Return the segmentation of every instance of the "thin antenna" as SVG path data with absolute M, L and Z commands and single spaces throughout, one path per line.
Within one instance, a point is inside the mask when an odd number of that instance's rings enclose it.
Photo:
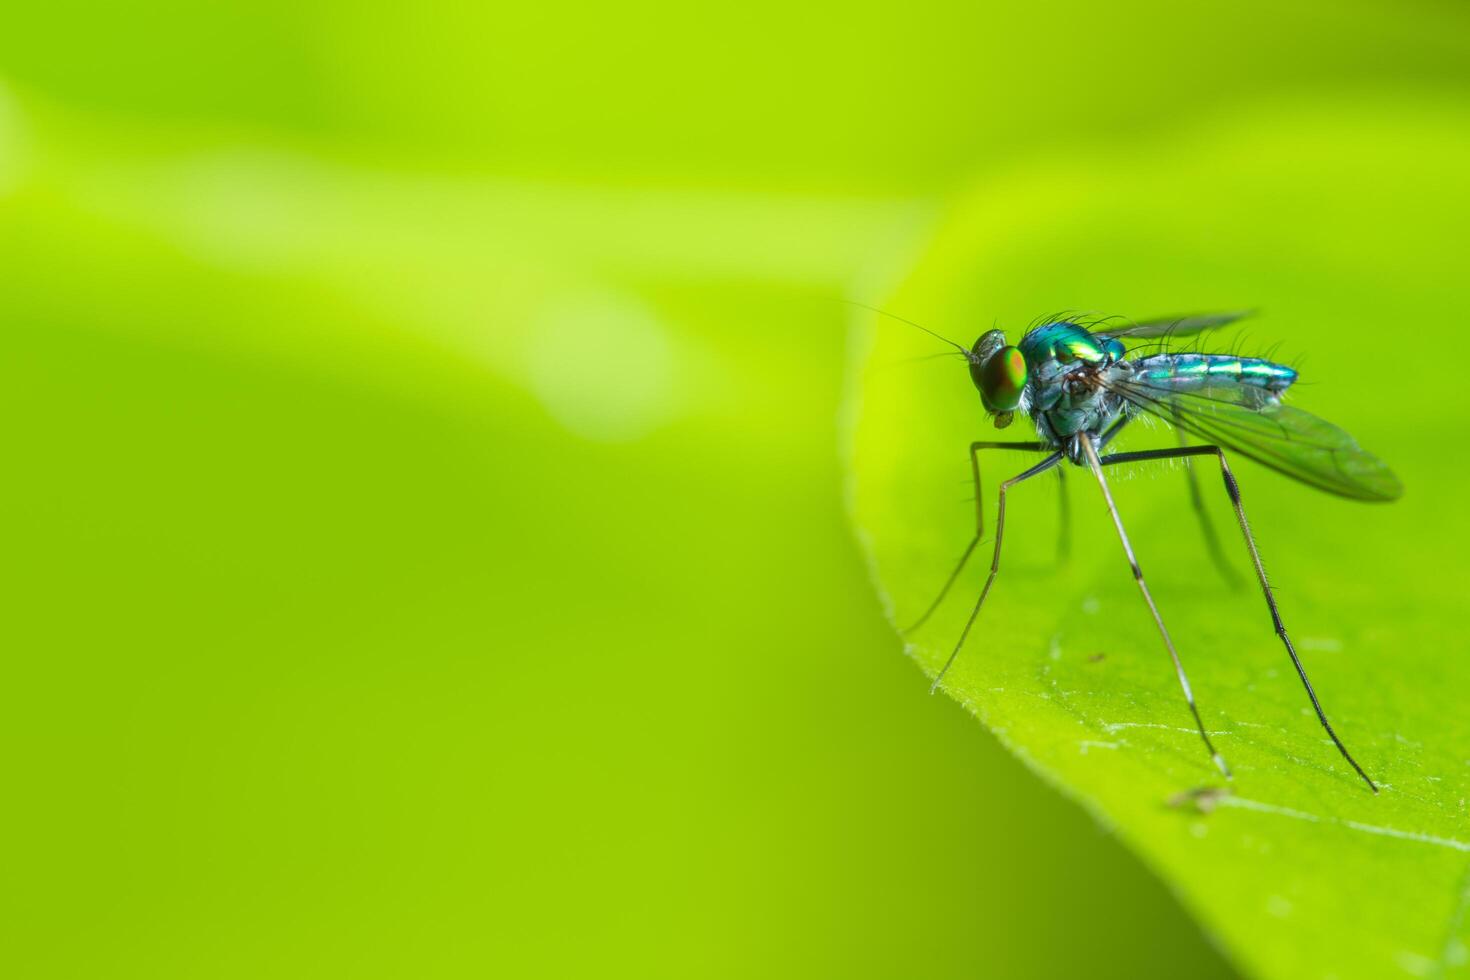
M 911 357 L 898 360 L 890 363 L 899 364 L 906 364 L 910 363 L 950 357 L 963 356 L 960 352 L 938 352 L 922 355 L 918 355 Z
M 972 361 L 973 355 L 970 349 L 947 338 L 923 326 L 905 318 L 875 307 L 854 300 L 846 299 L 842 302 L 868 310 L 879 315 L 888 317 L 916 328 L 954 347 Z

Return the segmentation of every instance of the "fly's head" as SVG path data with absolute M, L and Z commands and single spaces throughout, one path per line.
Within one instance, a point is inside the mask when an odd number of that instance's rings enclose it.
M 968 355 L 971 378 L 979 393 L 987 413 L 992 416 L 996 428 L 1003 429 L 1010 424 L 1019 405 L 1028 379 L 1028 365 L 1019 348 L 1008 345 L 1003 331 L 997 329 L 986 332 L 975 343 Z

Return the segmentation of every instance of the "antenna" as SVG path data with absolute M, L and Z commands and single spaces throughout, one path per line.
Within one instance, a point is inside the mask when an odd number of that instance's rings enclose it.
M 973 352 L 968 348 L 949 339 L 926 327 L 905 318 L 870 305 L 853 300 L 843 300 L 848 304 L 862 308 L 916 328 L 937 339 L 954 347 L 970 360 L 974 360 Z

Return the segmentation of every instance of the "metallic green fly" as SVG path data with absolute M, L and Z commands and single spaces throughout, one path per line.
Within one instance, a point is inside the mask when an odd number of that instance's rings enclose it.
M 992 449 L 1019 449 L 1046 453 L 1042 461 L 1000 484 L 994 549 L 989 574 L 951 655 L 935 679 L 936 689 L 960 652 L 999 571 L 1007 492 L 1013 487 L 1066 462 L 1088 467 L 1096 478 L 1135 579 L 1165 645 L 1206 749 L 1227 780 L 1231 772 L 1205 731 L 1184 667 L 1143 577 L 1103 472 L 1107 467 L 1131 462 L 1213 456 L 1217 462 L 1274 626 L 1302 682 L 1321 723 L 1344 758 L 1376 794 L 1377 786 L 1347 750 L 1327 719 L 1281 617 L 1243 508 L 1239 487 L 1225 456 L 1228 449 L 1304 483 L 1339 496 L 1366 501 L 1392 501 L 1402 494 L 1402 484 L 1381 460 L 1361 449 L 1346 432 L 1302 410 L 1282 403 L 1281 396 L 1298 379 L 1296 370 L 1266 359 L 1178 350 L 1170 342 L 1235 323 L 1245 313 L 1225 313 L 1156 319 L 1122 328 L 1056 316 L 1030 329 L 1014 347 L 1000 330 L 986 331 L 970 349 L 947 340 L 966 360 L 985 409 L 997 428 L 1006 428 L 1018 412 L 1033 421 L 1039 439 L 1025 442 L 973 442 L 969 450 L 978 510 L 976 532 L 938 596 L 910 630 L 920 627 L 943 601 L 984 534 L 978 453 Z M 1105 449 L 1130 422 L 1147 415 L 1163 420 L 1182 434 L 1179 448 L 1109 453 Z M 1188 470 L 1193 498 L 1213 558 L 1229 574 L 1205 513 L 1193 470 Z M 1185 433 L 1201 439 L 1201 444 L 1185 444 Z M 1148 348 L 1128 347 L 1139 341 L 1153 341 Z

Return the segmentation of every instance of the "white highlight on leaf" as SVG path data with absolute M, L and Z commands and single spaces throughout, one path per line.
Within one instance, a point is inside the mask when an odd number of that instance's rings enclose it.
M 1081 754 L 1086 755 L 1090 748 L 1118 749 L 1122 743 L 1087 740 L 1083 740 L 1078 743 Z
M 1110 734 L 1126 729 L 1139 728 L 1149 728 L 1180 732 L 1192 735 L 1198 735 L 1197 729 L 1169 725 L 1158 723 L 1103 723 L 1102 728 Z M 1208 731 L 1207 734 L 1211 736 L 1222 736 L 1234 734 L 1228 731 Z
M 1421 843 L 1470 853 L 1470 842 L 1413 831 L 1408 831 L 1350 820 L 1327 817 L 1236 796 L 1226 796 L 1219 800 L 1221 806 L 1240 808 L 1305 821 L 1339 826 L 1365 833 Z
M 1395 956 L 1395 960 L 1404 971 L 1416 976 L 1428 976 L 1436 965 L 1432 959 L 1421 954 L 1410 951 L 1399 951 Z
M 527 358 L 531 387 L 553 417 L 571 431 L 592 441 L 617 443 L 638 440 L 655 430 L 674 413 L 673 383 L 677 375 L 676 353 L 667 329 L 650 309 L 630 295 L 597 291 L 567 297 L 545 311 L 528 340 Z

